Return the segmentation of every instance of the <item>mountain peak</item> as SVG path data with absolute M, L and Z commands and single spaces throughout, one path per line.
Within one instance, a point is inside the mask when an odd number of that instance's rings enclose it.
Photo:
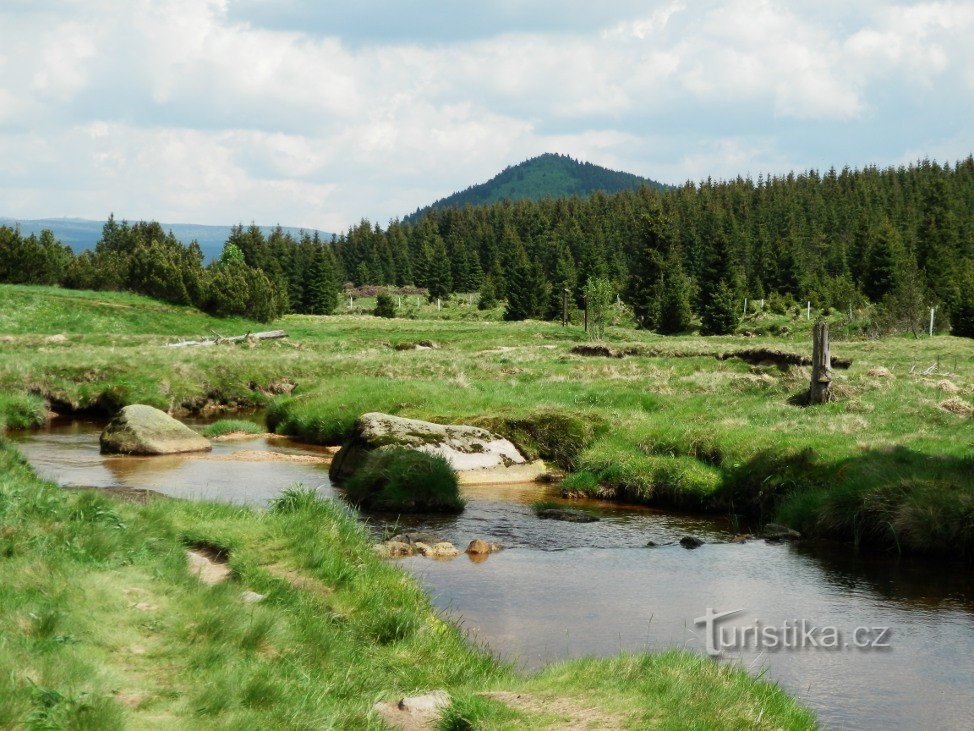
M 437 201 L 411 215 L 410 219 L 416 219 L 429 210 L 520 200 L 538 200 L 550 197 L 588 196 L 598 192 L 613 193 L 645 186 L 662 189 L 667 186 L 656 181 L 629 173 L 613 170 L 557 153 L 545 153 L 506 168 L 487 182 L 475 185 Z

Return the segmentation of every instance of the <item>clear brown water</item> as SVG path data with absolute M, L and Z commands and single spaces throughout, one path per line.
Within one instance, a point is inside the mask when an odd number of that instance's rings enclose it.
M 422 516 L 399 521 L 375 516 L 369 524 L 377 534 L 392 528 L 430 530 L 462 547 L 473 538 L 490 539 L 508 548 L 476 564 L 464 555 L 448 563 L 412 557 L 400 563 L 426 586 L 437 606 L 496 654 L 530 668 L 568 657 L 594 656 L 678 646 L 703 651 L 702 630 L 692 623 L 710 606 L 719 611 L 746 609 L 732 624 L 747 625 L 758 619 L 768 626 L 802 618 L 820 627 L 831 625 L 848 632 L 859 626 L 891 628 L 890 650 L 844 650 L 736 651 L 725 654 L 725 662 L 737 662 L 774 680 L 815 711 L 827 728 L 974 729 L 974 577 L 968 565 L 856 555 L 848 548 L 764 543 L 710 543 L 692 552 L 677 545 L 644 548 L 648 540 L 663 544 L 691 534 L 712 542 L 727 540 L 735 533 L 729 521 L 593 503 L 588 506 L 602 517 L 600 523 L 580 524 L 538 520 L 529 505 L 546 494 L 543 486 L 467 487 L 468 508 L 460 517 Z M 77 423 L 17 437 L 18 445 L 41 475 L 71 486 L 148 488 L 179 497 L 261 505 L 283 488 L 296 483 L 318 487 L 324 496 L 336 497 L 323 466 L 282 462 L 242 462 L 187 458 L 104 458 L 98 453 L 96 424 Z M 213 455 L 230 457 L 243 450 L 267 450 L 288 454 L 321 454 L 293 443 L 256 440 L 217 445 Z

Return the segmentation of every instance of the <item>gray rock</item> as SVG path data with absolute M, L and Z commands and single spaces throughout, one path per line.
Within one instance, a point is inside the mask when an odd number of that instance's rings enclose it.
M 685 536 L 679 540 L 680 545 L 689 550 L 692 550 L 704 545 L 704 541 L 694 536 Z
M 537 516 L 542 519 L 558 520 L 568 522 L 585 523 L 598 522 L 599 518 L 584 511 L 564 508 L 547 508 L 537 512 Z
M 379 702 L 372 707 L 388 728 L 400 731 L 424 731 L 435 727 L 437 719 L 445 708 L 449 707 L 451 700 L 449 695 L 446 691 L 438 690 L 422 695 L 406 697 L 397 702 Z
M 398 708 L 403 711 L 422 714 L 436 712 L 445 708 L 450 704 L 450 696 L 446 691 L 438 690 L 423 695 L 417 696 L 405 697 L 400 700 L 398 704 Z
M 242 592 L 240 597 L 243 602 L 250 604 L 257 603 L 263 600 L 265 596 L 259 593 L 250 590 L 246 590 Z
M 110 454 L 158 455 L 208 451 L 212 449 L 211 442 L 164 412 L 147 405 L 131 405 L 123 408 L 109 423 L 100 436 L 101 453 Z
M 391 537 L 387 542 L 397 542 L 404 543 L 408 545 L 412 545 L 418 543 L 423 543 L 429 545 L 433 545 L 437 543 L 443 542 L 444 539 L 428 532 L 406 532 Z
M 479 427 L 459 425 L 443 425 L 378 413 L 367 413 L 357 418 L 352 435 L 335 456 L 328 473 L 333 482 L 340 482 L 356 471 L 370 451 L 392 447 L 409 448 L 444 457 L 456 471 L 486 470 L 523 464 L 527 461 L 510 441 Z

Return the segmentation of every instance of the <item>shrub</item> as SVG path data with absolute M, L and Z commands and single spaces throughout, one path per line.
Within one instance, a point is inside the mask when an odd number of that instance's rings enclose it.
M 395 309 L 395 305 L 392 298 L 388 293 L 382 292 L 377 295 L 375 308 L 373 312 L 375 317 L 392 318 L 396 317 Z
M 443 457 L 403 448 L 383 448 L 370 453 L 361 466 L 346 482 L 346 496 L 350 501 L 364 509 L 373 511 L 411 513 L 424 512 L 461 513 L 466 503 L 460 496 L 458 479 L 448 461 Z

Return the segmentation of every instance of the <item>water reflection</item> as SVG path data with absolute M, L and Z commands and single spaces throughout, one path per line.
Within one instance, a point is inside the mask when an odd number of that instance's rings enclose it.
M 890 626 L 893 630 L 889 652 L 807 650 L 765 653 L 744 650 L 725 659 L 766 673 L 815 710 L 827 726 L 842 728 L 974 728 L 974 578 L 968 566 L 914 559 L 856 555 L 846 546 L 743 544 L 725 543 L 737 530 L 729 521 L 600 503 L 587 504 L 602 520 L 587 525 L 537 519 L 530 504 L 553 495 L 550 487 L 532 485 L 465 487 L 468 509 L 460 516 L 372 516 L 368 524 L 376 534 L 405 529 L 433 532 L 463 548 L 476 537 L 507 546 L 500 554 L 442 562 L 413 557 L 400 562 L 428 588 L 436 605 L 496 653 L 530 668 L 560 658 L 682 646 L 702 650 L 701 629 L 692 622 L 709 608 L 746 610 L 735 623 L 743 626 L 759 620 L 768 626 L 803 618 L 819 626 L 831 625 L 848 632 L 859 626 Z M 69 486 L 144 488 L 178 497 L 261 504 L 295 482 L 315 486 L 332 497 L 325 464 L 253 461 L 262 458 L 325 458 L 323 451 L 272 438 L 217 444 L 212 455 L 139 458 L 103 457 L 97 447 L 98 423 L 74 423 L 15 437 L 21 450 L 41 475 Z M 692 552 L 675 545 L 646 548 L 646 542 L 669 543 L 687 535 L 696 535 L 709 543 Z

